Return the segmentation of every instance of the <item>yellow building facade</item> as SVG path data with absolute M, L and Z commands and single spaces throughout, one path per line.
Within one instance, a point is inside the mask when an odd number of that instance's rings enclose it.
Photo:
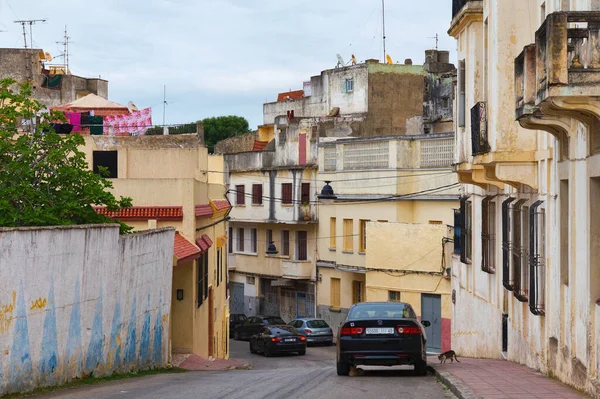
M 113 187 L 112 192 L 117 196 L 132 197 L 133 207 L 114 214 L 102 209 L 96 210 L 123 222 L 137 230 L 168 226 L 176 227 L 174 246 L 172 308 L 169 317 L 172 341 L 171 345 L 172 353 L 192 353 L 202 357 L 228 358 L 229 312 L 227 261 L 227 242 L 225 220 L 230 208 L 225 196 L 225 187 L 223 183 L 223 157 L 210 155 L 198 134 L 171 136 L 139 136 L 125 137 L 103 136 L 85 136 L 85 153 L 90 166 L 95 170 L 100 166 L 107 167 Z

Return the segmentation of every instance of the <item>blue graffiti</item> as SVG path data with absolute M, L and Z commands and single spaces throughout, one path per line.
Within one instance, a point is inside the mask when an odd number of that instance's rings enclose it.
M 140 361 L 142 366 L 147 366 L 151 358 L 150 349 L 150 326 L 151 322 L 150 313 L 150 295 L 148 294 L 147 300 L 147 304 L 143 322 L 139 353 Z
M 102 288 L 100 288 L 100 295 L 96 305 L 94 318 L 92 327 L 92 331 L 88 348 L 85 367 L 86 367 L 86 372 L 90 373 L 97 369 L 103 362 L 103 343 L 102 320 Z
M 56 307 L 54 291 L 54 278 L 52 278 L 50 284 L 50 288 L 48 296 L 48 304 L 44 320 L 40 362 L 38 367 L 39 374 L 42 379 L 49 382 L 55 382 L 54 376 L 53 374 L 56 370 L 58 362 L 58 347 L 56 323 Z
M 67 378 L 77 377 L 81 374 L 82 355 L 81 351 L 82 347 L 81 336 L 81 316 L 80 293 L 80 283 L 78 278 L 76 283 L 74 296 L 70 319 L 68 337 L 66 347 L 65 362 L 68 367 L 68 373 Z
M 136 349 L 137 345 L 136 332 L 136 296 L 134 295 L 131 311 L 128 330 L 128 334 L 125 349 L 125 363 L 129 366 L 135 365 L 136 361 Z
M 155 366 L 162 364 L 162 289 L 160 293 L 159 306 L 155 326 L 153 346 L 152 355 L 153 361 Z
M 121 363 L 121 341 L 120 337 L 121 325 L 121 320 L 120 301 L 118 298 L 117 301 L 114 312 L 112 325 L 111 336 L 110 349 L 109 353 L 113 358 L 112 364 L 114 369 L 118 369 Z
M 33 374 L 32 361 L 30 355 L 30 347 L 28 331 L 28 326 L 25 302 L 23 284 L 21 280 L 17 300 L 17 311 L 13 344 L 10 354 L 10 364 L 8 385 L 14 384 L 14 386 L 21 389 L 26 388 L 31 388 L 33 385 Z

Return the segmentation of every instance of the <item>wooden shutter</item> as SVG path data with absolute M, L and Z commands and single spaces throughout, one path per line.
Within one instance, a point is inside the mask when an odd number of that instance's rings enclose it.
M 282 255 L 287 256 L 289 256 L 289 230 L 282 230 Z
M 340 308 L 340 279 L 338 278 L 331 278 L 330 281 L 330 306 L 336 308 Z
M 310 203 L 310 183 L 302 183 L 301 186 L 301 203 Z
M 282 186 L 282 204 L 292 204 L 292 183 L 283 183 Z
M 333 249 L 337 248 L 336 247 L 336 219 L 337 218 L 334 217 L 330 218 L 330 243 L 329 247 Z
M 262 204 L 263 190 L 262 184 L 253 184 L 252 189 L 252 204 L 256 205 L 260 205 Z
M 245 186 L 243 185 L 236 185 L 236 205 L 245 205 Z

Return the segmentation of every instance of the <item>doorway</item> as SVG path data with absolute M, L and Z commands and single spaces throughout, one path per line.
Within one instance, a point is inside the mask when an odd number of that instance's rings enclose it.
M 208 355 L 209 357 L 214 355 L 214 316 L 213 291 L 212 287 L 209 287 L 208 296 Z
M 421 294 L 421 320 L 425 320 L 431 322 L 430 326 L 425 328 L 427 337 L 427 351 L 437 353 L 441 352 L 441 326 L 442 322 L 441 311 L 441 296 L 436 294 Z

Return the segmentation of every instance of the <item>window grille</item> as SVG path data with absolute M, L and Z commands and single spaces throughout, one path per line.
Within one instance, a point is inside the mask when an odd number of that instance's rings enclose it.
M 454 253 L 460 255 L 461 253 L 461 213 L 460 209 L 454 209 Z
M 511 265 L 510 258 L 512 244 L 511 239 L 511 224 L 510 205 L 516 198 L 509 198 L 502 202 L 502 243 L 503 265 L 503 285 L 507 290 L 512 291 L 514 286 L 514 282 L 511 274 L 510 263 Z
M 336 148 L 335 146 L 332 146 L 328 147 L 324 147 L 324 171 L 335 171 L 337 166 L 336 167 L 337 159 L 337 153 Z
M 460 211 L 459 209 L 460 217 L 460 259 L 462 263 L 468 263 L 468 260 L 466 256 L 467 252 L 466 245 L 466 230 L 465 226 L 466 216 L 466 207 L 468 196 L 466 196 L 461 198 L 460 203 Z
M 297 260 L 301 260 L 301 261 L 309 259 L 307 257 L 307 231 L 298 231 L 297 234 Z
M 293 194 L 292 196 L 293 188 L 292 183 L 283 183 L 282 186 L 282 204 L 292 204 L 293 200 Z
M 495 263 L 495 230 L 496 226 L 495 203 L 492 202 L 493 196 L 489 196 L 483 199 L 482 204 L 482 271 L 492 274 L 494 274 L 496 270 Z
M 545 256 L 545 209 L 539 208 L 543 201 L 537 201 L 530 207 L 530 238 L 529 281 L 529 296 L 530 298 L 529 305 L 531 313 L 535 315 L 545 315 L 545 281 L 546 277 Z
M 515 297 L 520 301 L 525 303 L 528 299 L 528 275 L 527 271 L 528 267 L 529 237 L 529 230 L 528 207 L 523 207 L 523 204 L 528 200 L 524 199 L 520 199 L 512 205 L 511 213 L 512 223 L 512 249 L 511 254 L 513 278 L 513 290 Z
M 454 141 L 453 137 L 448 139 L 421 140 L 420 145 L 420 164 L 421 168 L 438 168 L 451 167 L 454 160 Z
M 289 235 L 290 231 L 288 230 L 282 230 L 281 233 L 281 243 L 282 249 L 281 247 L 282 255 L 285 256 L 289 256 Z
M 381 169 L 389 167 L 389 141 L 379 141 L 377 142 L 369 142 L 363 143 L 345 144 L 343 147 L 343 166 L 344 170 Z

